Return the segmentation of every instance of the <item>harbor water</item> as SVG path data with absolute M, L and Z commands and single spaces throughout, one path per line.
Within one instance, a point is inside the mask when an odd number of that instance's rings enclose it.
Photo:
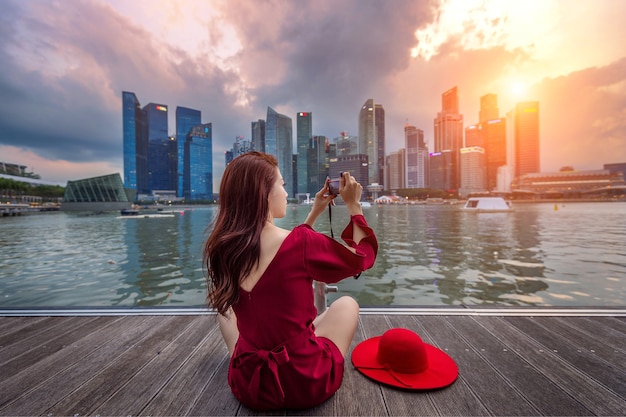
M 367 220 L 377 234 L 380 246 L 376 265 L 356 279 L 350 278 L 338 283 L 339 292 L 329 294 L 330 301 L 340 295 L 352 295 L 363 306 L 396 306 L 413 307 L 436 306 L 564 306 L 613 307 L 626 305 L 626 202 L 519 203 L 511 213 L 473 213 L 463 211 L 459 205 L 403 205 L 375 206 L 364 209 Z M 117 213 L 102 214 L 57 212 L 16 217 L 0 217 L 0 308 L 91 307 L 199 307 L 205 304 L 206 286 L 202 265 L 202 246 L 215 213 L 214 206 L 175 209 L 172 217 L 140 218 L 119 218 Z M 288 206 L 287 217 L 276 222 L 282 227 L 291 228 L 305 220 L 309 206 Z M 338 237 L 349 218 L 345 207 L 337 206 L 332 211 L 332 230 Z M 330 235 L 331 227 L 328 216 L 322 215 L 315 226 L 318 231 Z

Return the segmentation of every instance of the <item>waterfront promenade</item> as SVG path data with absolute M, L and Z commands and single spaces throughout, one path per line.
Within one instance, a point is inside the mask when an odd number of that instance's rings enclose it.
M 314 409 L 274 413 L 278 415 L 420 415 L 445 416 L 626 415 L 626 309 L 487 309 L 475 308 L 389 309 L 363 309 L 353 345 L 393 327 L 406 327 L 420 334 L 424 341 L 445 350 L 459 365 L 459 378 L 451 387 L 431 392 L 405 392 L 383 386 L 369 380 L 356 371 L 348 360 L 343 386 L 332 399 Z M 226 382 L 228 360 L 214 314 L 199 309 L 91 310 L 30 311 L 0 310 L 0 415 L 252 415 L 257 414 L 240 405 L 231 394 Z

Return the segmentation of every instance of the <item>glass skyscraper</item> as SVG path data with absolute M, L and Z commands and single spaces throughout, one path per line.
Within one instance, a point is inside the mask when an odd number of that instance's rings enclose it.
M 515 110 L 514 133 L 515 153 L 515 173 L 516 177 L 527 174 L 540 172 L 540 152 L 539 129 L 539 102 L 535 101 L 527 102 L 517 103 Z
M 134 93 L 122 91 L 123 121 L 123 152 L 124 174 L 124 187 L 133 190 L 139 194 L 145 194 L 149 192 L 148 168 L 148 143 L 146 115 L 141 109 L 139 101 Z
M 183 185 L 183 176 L 185 161 L 185 148 L 187 135 L 193 126 L 201 125 L 201 111 L 189 108 L 177 106 L 176 109 L 176 122 L 177 156 L 177 176 L 178 180 L 177 187 L 177 196 L 180 197 L 184 196 Z
M 302 194 L 310 192 L 308 185 L 310 175 L 309 170 L 310 163 L 309 160 L 309 154 L 308 150 L 312 147 L 312 112 L 299 112 L 297 116 L 297 192 Z
M 192 127 L 186 137 L 184 147 L 183 194 L 186 200 L 213 200 L 213 177 L 212 154 L 212 123 L 207 123 Z
M 358 132 L 359 142 L 358 153 L 367 155 L 369 163 L 367 184 L 370 185 L 375 183 L 383 185 L 384 177 L 385 151 L 385 115 L 383 107 L 379 104 L 375 104 L 373 99 L 368 99 L 361 108 L 358 121 L 359 123 Z
M 293 157 L 293 142 L 292 119 L 287 116 L 278 113 L 268 105 L 266 123 L 265 152 L 274 155 L 277 159 L 279 168 L 286 184 L 286 190 L 291 190 L 294 188 L 292 163 Z
M 143 110 L 146 116 L 148 137 L 148 170 L 150 191 L 177 191 L 177 152 L 176 139 L 168 137 L 168 109 L 166 105 L 153 103 L 148 103 Z
M 265 128 L 266 124 L 265 120 L 259 119 L 260 120 L 251 122 L 251 137 L 252 149 L 261 152 L 265 152 Z

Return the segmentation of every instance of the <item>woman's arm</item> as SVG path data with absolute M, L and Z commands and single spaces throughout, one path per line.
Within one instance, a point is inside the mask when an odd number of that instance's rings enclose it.
M 333 201 L 336 196 L 329 194 L 328 183 L 328 178 L 323 187 L 319 192 L 317 192 L 314 198 L 314 202 L 310 212 L 304 222 L 308 226 L 312 227 L 317 219 L 321 213 L 323 213 L 329 204 L 334 204 Z

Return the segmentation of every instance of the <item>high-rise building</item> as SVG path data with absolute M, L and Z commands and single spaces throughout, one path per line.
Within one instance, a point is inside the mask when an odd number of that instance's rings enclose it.
M 308 159 L 309 153 L 308 151 L 312 145 L 311 141 L 313 136 L 312 131 L 312 112 L 299 112 L 296 116 L 296 133 L 297 155 L 297 160 L 296 164 L 297 168 L 297 193 L 304 194 L 310 191 L 308 185 L 310 180 L 309 169 L 310 164 Z
M 497 95 L 493 94 L 488 94 L 480 98 L 479 123 L 465 128 L 465 147 L 469 148 L 476 147 L 484 148 L 485 177 L 485 186 L 487 190 L 493 191 L 498 189 L 498 172 L 499 168 L 507 164 L 507 139 L 506 118 L 499 118 L 497 102 Z
M 463 116 L 458 113 L 459 108 L 459 104 L 457 87 L 453 87 L 442 94 L 442 109 L 434 120 L 434 148 L 435 153 L 449 152 L 446 157 L 447 163 L 451 164 L 451 175 L 448 175 L 448 170 L 443 171 L 439 170 L 431 171 L 431 181 L 436 184 L 442 184 L 444 189 L 453 192 L 458 189 L 460 182 L 460 173 L 459 154 L 460 150 L 463 146 Z M 432 176 L 446 173 L 446 179 L 436 178 Z
M 479 147 L 466 147 L 460 149 L 461 179 L 461 185 L 459 191 L 459 195 L 464 198 L 473 193 L 483 192 L 486 190 L 485 163 L 485 152 L 483 148 Z
M 149 192 L 148 169 L 148 141 L 146 121 L 146 117 L 135 94 L 131 92 L 122 92 L 123 128 L 123 152 L 124 174 L 124 187 L 133 190 L 138 194 L 146 194 Z
M 293 169 L 292 165 L 293 155 L 293 138 L 292 119 L 287 116 L 280 114 L 268 106 L 266 122 L 265 152 L 274 155 L 277 159 L 279 168 L 284 179 L 288 191 L 292 189 L 294 185 L 293 180 Z
M 515 124 L 514 129 L 515 157 L 515 176 L 518 177 L 525 174 L 536 173 L 540 173 L 540 151 L 539 128 L 539 102 L 535 101 L 517 103 L 514 115 Z
M 260 120 L 251 122 L 251 145 L 252 149 L 261 152 L 265 152 L 265 120 L 259 119 Z
M 486 94 L 480 98 L 479 123 L 485 122 L 490 120 L 499 119 L 499 112 L 496 94 Z
M 171 139 L 168 134 L 168 108 L 165 104 L 149 103 L 143 109 L 146 116 L 148 137 L 148 170 L 150 191 L 173 191 L 175 194 L 178 186 L 177 170 L 178 168 L 178 150 L 175 136 Z
M 329 170 L 329 176 L 332 178 L 337 178 L 343 172 L 350 172 L 360 184 L 364 184 L 367 180 L 369 173 L 369 169 L 368 156 L 364 154 L 356 154 L 354 155 L 339 156 L 333 157 L 331 155 Z
M 193 126 L 201 125 L 201 111 L 185 107 L 177 106 L 176 109 L 175 119 L 176 125 L 177 153 L 178 158 L 177 165 L 177 175 L 178 179 L 177 190 L 177 196 L 181 197 L 184 196 L 183 185 L 183 176 L 185 164 L 185 148 L 187 136 Z
M 453 157 L 454 152 L 450 150 L 445 150 L 443 151 L 430 153 L 429 160 L 429 187 L 435 189 L 444 190 L 450 193 L 454 193 L 458 190 L 457 186 L 453 189 L 448 187 L 456 181 L 457 174 L 456 165 L 458 158 Z
M 359 140 L 358 136 L 351 136 L 347 131 L 342 131 L 338 137 L 334 138 L 333 142 L 336 144 L 337 150 L 337 155 L 341 156 L 345 156 L 354 154 L 358 154 L 359 144 Z
M 213 200 L 213 194 L 212 138 L 212 123 L 207 123 L 192 127 L 185 138 L 184 154 L 183 183 L 183 192 L 185 199 L 192 200 Z
M 395 152 L 391 152 L 388 157 L 387 169 L 389 173 L 388 186 L 388 190 L 395 190 L 407 188 L 406 185 L 406 162 L 405 164 L 406 154 L 405 149 L 402 148 Z
M 414 126 L 409 125 L 405 125 L 406 170 L 405 188 L 424 188 L 428 186 L 428 168 L 429 156 L 427 147 L 425 143 L 423 130 L 419 129 Z
M 373 99 L 368 99 L 363 105 L 359 113 L 359 128 L 358 135 L 359 139 L 358 154 L 367 154 L 369 163 L 367 184 L 383 184 L 384 176 L 385 148 L 385 115 L 383 107 L 379 104 L 375 104 Z
M 308 174 L 307 189 L 310 197 L 316 194 L 322 187 L 329 173 L 330 155 L 330 148 L 327 136 L 313 136 L 311 146 L 308 150 L 308 165 L 307 170 Z

